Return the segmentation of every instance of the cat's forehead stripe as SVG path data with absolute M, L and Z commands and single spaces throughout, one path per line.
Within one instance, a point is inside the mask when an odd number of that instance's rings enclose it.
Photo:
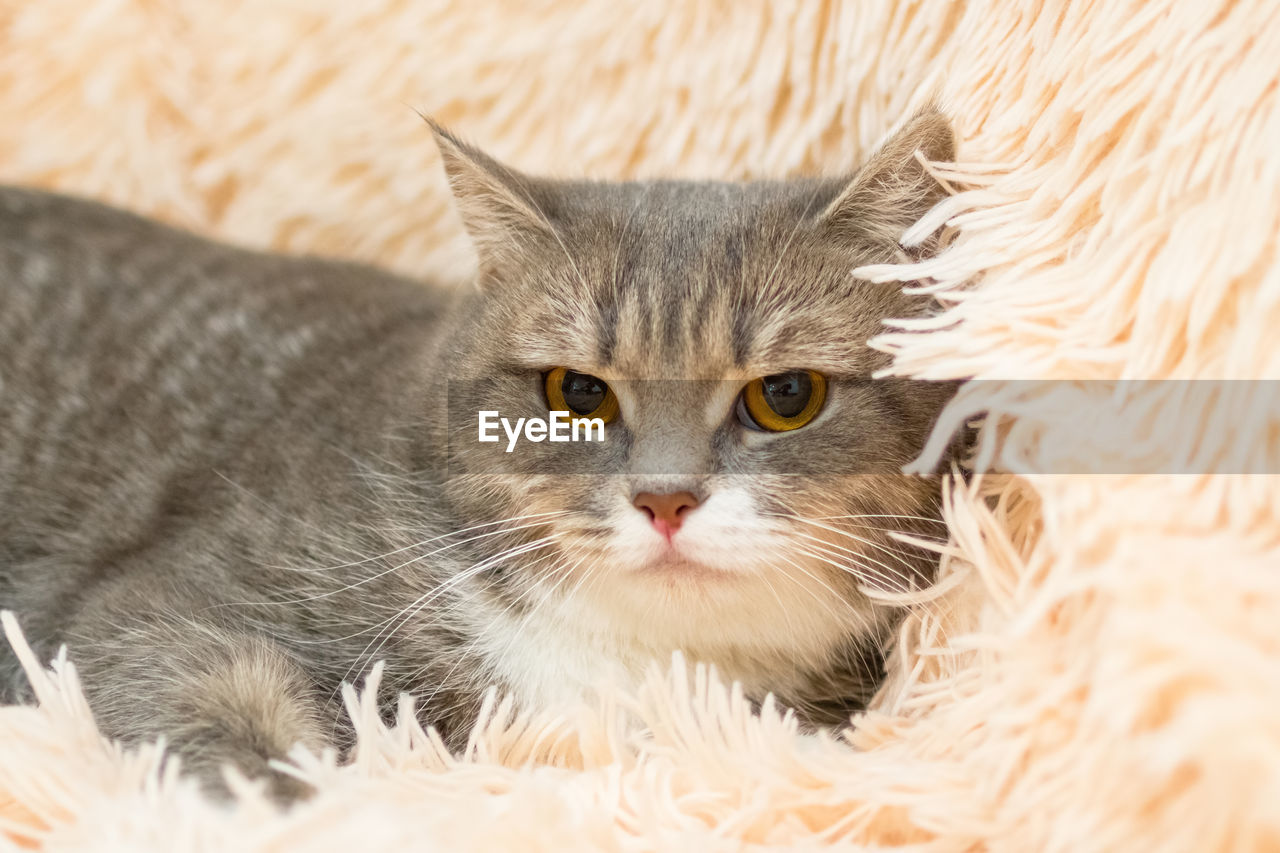
M 603 296 L 596 301 L 597 311 L 597 321 L 595 326 L 597 330 L 597 356 L 600 364 L 604 366 L 611 365 L 615 357 L 618 334 L 618 308 L 616 300 Z
M 749 319 L 744 300 L 740 298 L 734 301 L 732 329 L 730 336 L 733 363 L 735 367 L 743 367 L 749 362 L 754 340 Z

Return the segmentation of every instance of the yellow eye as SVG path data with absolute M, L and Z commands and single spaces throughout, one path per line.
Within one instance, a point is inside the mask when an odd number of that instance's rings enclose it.
M 547 402 L 550 411 L 569 411 L 574 417 L 599 418 L 607 424 L 615 419 L 619 411 L 619 405 L 613 390 L 602 380 L 593 376 L 559 367 L 548 372 L 544 379 Z
M 762 377 L 751 381 L 740 394 L 736 408 L 739 421 L 750 430 L 777 432 L 797 429 L 811 422 L 821 410 L 826 398 L 826 380 L 821 374 L 810 370 L 799 370 Z

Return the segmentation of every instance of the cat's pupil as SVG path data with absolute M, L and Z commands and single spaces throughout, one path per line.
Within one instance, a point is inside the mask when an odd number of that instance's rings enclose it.
M 561 390 L 566 404 L 570 410 L 579 415 L 588 415 L 596 411 L 604 402 L 608 386 L 601 380 L 591 375 L 567 371 L 562 382 Z
M 763 378 L 763 395 L 770 408 L 782 417 L 791 418 L 800 414 L 805 408 L 812 394 L 812 382 L 807 371 L 795 371 L 786 373 L 768 376 Z

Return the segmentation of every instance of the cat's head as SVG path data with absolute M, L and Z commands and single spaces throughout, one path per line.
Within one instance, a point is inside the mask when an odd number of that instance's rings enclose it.
M 951 159 L 952 135 L 943 116 L 928 110 L 915 117 L 852 177 L 748 182 L 603 182 L 544 180 L 521 174 L 436 128 L 450 184 L 480 259 L 478 292 L 468 325 L 457 331 L 448 385 L 450 498 L 463 522 L 517 530 L 485 570 L 514 609 L 546 607 L 592 631 L 621 633 L 661 654 L 676 646 L 714 657 L 753 649 L 793 656 L 797 665 L 883 623 L 864 590 L 898 591 L 927 582 L 929 555 L 889 537 L 894 529 L 938 536 L 934 484 L 898 473 L 918 451 L 951 387 L 869 379 L 888 359 L 866 345 L 887 319 L 929 311 L 927 299 L 851 275 L 858 265 L 909 259 L 897 239 L 944 194 L 917 158 Z M 601 442 L 511 439 L 491 417 L 493 442 L 479 442 L 480 411 L 508 419 L 547 419 L 554 409 L 606 420 Z

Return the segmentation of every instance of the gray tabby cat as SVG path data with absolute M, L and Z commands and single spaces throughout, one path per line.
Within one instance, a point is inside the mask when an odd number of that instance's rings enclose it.
M 949 160 L 953 137 L 942 115 L 925 110 L 851 178 L 738 183 L 664 181 L 613 183 L 540 180 L 512 171 L 436 127 L 447 175 L 481 262 L 476 287 L 456 294 L 351 264 L 230 249 L 94 203 L 19 189 L 0 189 L 0 607 L 15 611 L 41 656 L 67 643 L 104 733 L 130 741 L 165 736 L 188 768 L 216 789 L 227 761 L 292 797 L 300 788 L 268 766 L 297 742 L 315 748 L 348 740 L 335 695 L 340 685 L 385 658 L 388 709 L 401 689 L 417 695 L 420 714 L 453 745 L 463 743 L 485 687 L 495 684 L 527 708 L 588 696 L 607 682 L 630 683 L 677 648 L 738 681 L 755 701 L 772 692 L 810 724 L 839 724 L 867 701 L 881 674 L 880 650 L 898 614 L 866 593 L 922 586 L 933 571 L 929 554 L 890 537 L 891 530 L 938 535 L 936 483 L 901 475 L 953 387 L 866 379 L 888 360 L 865 345 L 887 319 L 928 311 L 928 301 L 850 276 L 856 265 L 907 259 L 897 240 L 943 193 L 915 157 Z M 549 409 L 606 421 L 603 442 L 479 442 L 478 412 L 547 419 Z M 0 681 L 10 702 L 26 696 L 15 659 L 0 651 Z

